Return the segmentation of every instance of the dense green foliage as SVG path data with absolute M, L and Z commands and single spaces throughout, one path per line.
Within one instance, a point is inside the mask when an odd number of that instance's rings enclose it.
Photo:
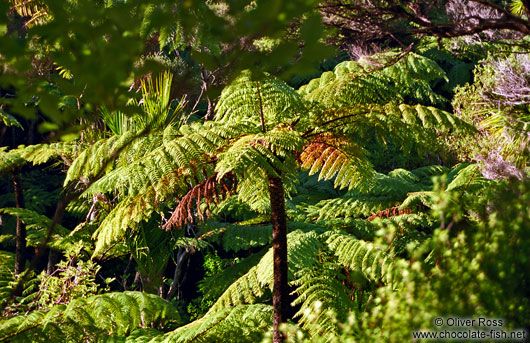
M 419 38 L 409 46 L 384 41 L 373 52 L 354 57 L 326 46 L 324 37 L 345 41 L 344 32 L 326 32 L 315 1 L 205 1 L 12 1 L 0 4 L 0 300 L 0 342 L 271 342 L 273 323 L 274 268 L 272 178 L 282 181 L 288 235 L 288 321 L 281 326 L 287 342 L 409 342 L 418 330 L 435 331 L 434 317 L 501 318 L 505 330 L 529 329 L 530 311 L 530 168 L 530 54 L 524 34 L 492 39 L 492 30 L 457 38 Z M 510 9 L 527 21 L 524 2 L 513 1 Z M 23 271 L 16 270 L 17 261 L 22 261 Z

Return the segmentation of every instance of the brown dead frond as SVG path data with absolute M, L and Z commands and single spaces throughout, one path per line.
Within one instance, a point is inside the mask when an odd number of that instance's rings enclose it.
M 237 185 L 237 181 L 234 175 L 230 173 L 226 174 L 220 179 L 217 178 L 218 174 L 216 173 L 195 186 L 191 189 L 182 197 L 170 218 L 163 226 L 166 231 L 174 227 L 179 228 L 186 224 L 194 222 L 196 217 L 203 221 L 210 213 L 210 205 L 219 203 L 232 194 L 236 189 Z M 201 210 L 201 203 L 207 205 L 205 209 Z

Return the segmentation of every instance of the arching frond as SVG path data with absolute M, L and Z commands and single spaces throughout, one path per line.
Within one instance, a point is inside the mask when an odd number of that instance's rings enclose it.
M 144 146 L 133 146 L 125 152 L 125 157 L 118 162 L 118 166 L 93 184 L 87 191 L 87 194 L 104 193 L 116 190 L 122 195 L 134 196 L 150 185 L 154 185 L 161 179 L 176 171 L 181 178 L 188 177 L 189 186 L 199 183 L 213 173 L 213 169 L 208 162 L 212 162 L 214 155 L 223 143 L 245 131 L 246 127 L 242 124 L 224 125 L 209 122 L 203 125 L 199 124 L 183 125 L 178 131 L 171 128 L 165 129 L 163 135 L 150 142 L 148 147 Z M 130 158 L 126 158 L 129 151 Z M 146 155 L 145 151 L 149 151 Z
M 14 280 L 15 255 L 12 253 L 0 250 L 0 305 L 3 305 L 4 299 L 8 299 L 12 291 L 11 284 Z
M 238 184 L 239 200 L 248 204 L 254 209 L 260 212 L 268 212 L 269 205 L 268 186 L 267 177 L 272 176 L 282 176 L 287 195 L 292 190 L 293 176 L 296 169 L 294 154 L 303 144 L 303 140 L 297 132 L 287 128 L 275 128 L 270 131 L 263 133 L 248 134 L 238 138 L 227 150 L 220 154 L 216 167 L 219 177 L 231 172 L 240 180 Z
M 448 112 L 439 109 L 435 107 L 419 105 L 414 106 L 405 104 L 397 105 L 391 104 L 389 103 L 382 108 L 388 115 L 392 115 L 402 119 L 406 123 L 440 132 L 448 132 L 450 131 L 467 133 L 477 131 L 474 127 L 461 119 L 457 116 Z
M 350 235 L 336 233 L 329 236 L 327 243 L 329 248 L 337 258 L 338 262 L 350 270 L 361 272 L 367 279 L 376 282 L 381 282 L 388 283 L 392 281 L 392 267 L 393 261 L 391 257 L 377 247 L 372 243 L 356 239 Z
M 64 183 L 65 186 L 70 182 L 76 180 L 84 180 L 85 182 L 89 179 L 94 177 L 99 174 L 102 173 L 114 163 L 119 152 L 123 151 L 130 143 L 139 137 L 132 133 L 127 133 L 121 136 L 115 136 L 98 141 L 81 153 L 79 155 L 74 161 L 68 170 Z
M 290 172 L 288 168 L 294 166 L 294 161 L 289 165 L 288 161 L 292 159 L 292 154 L 300 148 L 304 143 L 298 132 L 288 129 L 276 128 L 268 132 L 262 133 L 248 134 L 239 138 L 224 152 L 220 154 L 216 168 L 220 177 L 229 172 L 233 172 L 237 175 L 244 176 L 241 178 L 251 178 L 255 175 L 261 179 L 260 170 L 269 175 L 278 175 L 282 172 Z
M 46 163 L 52 160 L 61 158 L 67 165 L 72 162 L 80 151 L 81 147 L 72 142 L 54 142 L 56 143 L 30 145 L 21 150 L 21 155 L 26 161 L 36 165 Z
M 146 192 L 133 197 L 127 198 L 118 203 L 114 209 L 109 213 L 101 223 L 96 231 L 94 232 L 93 237 L 96 241 L 94 256 L 100 256 L 112 246 L 123 239 L 128 231 L 132 231 L 136 229 L 138 224 L 146 220 L 152 215 L 155 210 L 155 205 L 154 200 L 156 196 L 151 188 Z
M 34 211 L 23 208 L 5 208 L 0 209 L 0 213 L 3 213 L 20 218 L 26 226 L 27 232 L 26 241 L 27 239 L 27 246 L 38 247 L 47 235 L 47 231 L 51 224 L 51 219 Z M 60 251 L 64 251 L 71 247 L 73 242 L 79 237 L 72 237 L 73 232 L 59 224 L 55 224 L 54 229 L 54 233 L 51 240 L 48 242 L 48 246 Z
M 261 304 L 254 304 L 252 305 L 240 305 L 215 312 L 210 312 L 202 318 L 179 328 L 172 332 L 166 334 L 164 342 L 176 342 L 174 343 L 195 342 L 213 343 L 216 342 L 238 342 L 242 343 L 261 340 L 262 336 L 272 325 L 272 306 Z

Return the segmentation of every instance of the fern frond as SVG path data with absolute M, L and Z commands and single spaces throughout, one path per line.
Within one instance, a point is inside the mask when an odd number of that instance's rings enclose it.
M 425 57 L 412 53 L 385 68 L 376 67 L 385 65 L 398 56 L 396 53 L 382 53 L 357 61 L 346 61 L 338 64 L 332 72 L 324 72 L 320 78 L 311 80 L 307 85 L 300 87 L 299 92 L 307 100 L 320 103 L 327 107 L 335 107 L 350 106 L 358 104 L 382 104 L 390 102 L 403 102 L 406 96 L 417 102 L 427 104 L 440 104 L 446 102 L 444 98 L 435 93 L 429 84 L 436 80 L 447 79 L 443 70 L 438 66 L 436 62 Z
M 4 125 L 8 127 L 11 126 L 15 126 L 21 129 L 23 129 L 22 125 L 21 125 L 15 117 L 1 109 L 0 110 L 0 122 L 3 122 Z
M 258 127 L 261 125 L 265 126 L 265 130 L 269 129 L 277 124 L 291 120 L 304 109 L 304 104 L 300 95 L 292 88 L 282 81 L 268 74 L 260 75 L 252 75 L 252 71 L 246 70 L 228 86 L 224 88 L 216 108 L 216 120 L 218 121 L 231 123 L 236 122 L 248 121 Z M 263 124 L 260 121 L 263 116 Z
M 449 131 L 465 133 L 475 132 L 477 130 L 471 125 L 464 121 L 457 116 L 445 111 L 439 109 L 435 107 L 419 105 L 414 106 L 410 105 L 402 104 L 398 106 L 394 104 L 388 104 L 383 107 L 385 112 L 389 115 L 392 115 L 402 119 L 406 123 L 413 125 L 435 130 L 439 132 L 449 132 Z
M 151 189 L 150 191 L 133 197 L 122 200 L 105 218 L 94 233 L 92 238 L 96 240 L 95 250 L 93 256 L 99 256 L 113 245 L 122 240 L 126 235 L 127 231 L 136 229 L 139 223 L 149 218 L 155 210 L 154 197 L 154 193 Z
M 0 176 L 18 169 L 24 165 L 26 161 L 20 156 L 20 152 L 16 149 L 8 151 L 6 151 L 7 147 L 0 147 Z
M 400 209 L 411 208 L 418 205 L 422 205 L 431 208 L 434 203 L 435 192 L 431 191 L 422 191 L 418 192 L 413 192 L 409 193 L 406 199 L 402 203 L 399 207 Z
M 106 169 L 115 161 L 117 153 L 121 151 L 137 138 L 137 135 L 131 133 L 127 133 L 121 136 L 114 136 L 107 139 L 102 139 L 89 147 L 81 153 L 79 155 L 74 161 L 68 170 L 64 183 L 64 186 L 75 180 L 81 180 L 85 182 L 90 179 L 101 173 Z
M 14 275 L 15 255 L 12 253 L 0 250 L 0 305 L 3 305 L 4 299 L 8 299 L 10 297 L 12 289 L 11 284 L 14 280 Z
M 21 149 L 21 156 L 28 162 L 32 163 L 33 165 L 37 165 L 49 162 L 51 160 L 60 158 L 67 164 L 71 163 L 76 155 L 78 154 L 81 147 L 71 142 L 54 142 L 56 143 L 31 145 Z
M 337 333 L 337 327 L 334 319 L 340 320 L 344 320 L 347 314 L 354 308 L 355 302 L 351 291 L 344 284 L 345 277 L 341 272 L 340 267 L 334 263 L 322 263 L 313 268 L 302 269 L 297 273 L 298 278 L 290 284 L 298 288 L 293 293 L 298 296 L 292 304 L 301 306 L 294 316 L 299 317 L 298 322 L 302 328 L 307 330 L 312 337 L 322 337 L 326 341 L 330 341 Z
M 185 343 L 186 342 L 201 342 L 205 343 L 210 342 L 236 342 L 241 343 L 261 340 L 262 336 L 272 325 L 272 306 L 261 304 L 254 304 L 252 305 L 241 305 L 216 312 L 210 312 L 202 318 L 181 327 L 165 335 L 165 342 Z
M 237 252 L 241 250 L 247 250 L 256 247 L 268 245 L 272 242 L 272 225 L 256 225 L 252 226 L 242 225 L 230 225 L 224 232 L 222 236 L 222 245 L 224 250 Z
M 458 191 L 460 190 L 469 192 L 473 192 L 486 186 L 492 182 L 483 177 L 480 171 L 480 166 L 474 163 L 472 164 L 464 163 L 459 165 L 454 168 L 448 173 L 447 178 L 448 185 L 447 183 L 446 191 Z
M 251 268 L 257 265 L 263 256 L 269 249 L 265 248 L 256 253 L 253 254 L 248 257 L 243 259 L 237 263 L 229 266 L 225 269 L 209 277 L 203 279 L 199 284 L 199 288 L 203 294 L 202 299 L 208 299 L 216 300 L 235 282 L 241 277 L 249 272 Z
M 262 177 L 262 172 L 266 175 L 277 176 L 282 172 L 291 172 L 288 168 L 294 166 L 294 160 L 290 165 L 286 160 L 292 159 L 292 153 L 300 148 L 303 144 L 303 140 L 297 132 L 287 129 L 277 128 L 265 133 L 248 134 L 237 139 L 227 150 L 220 154 L 216 169 L 220 177 L 229 172 L 233 172 L 242 179 L 247 178 L 253 178 L 257 179 Z
M 374 213 L 399 204 L 399 202 L 392 196 L 375 196 L 369 195 L 367 196 L 360 195 L 352 197 L 347 196 L 339 198 L 326 200 L 321 201 L 314 206 L 306 210 L 307 217 L 318 222 L 335 218 L 351 218 L 368 217 Z
M 176 208 L 168 221 L 163 227 L 166 231 L 174 227 L 180 228 L 187 223 L 194 223 L 194 217 L 197 216 L 204 221 L 205 217 L 200 205 L 205 204 L 206 208 L 204 211 L 208 216 L 209 212 L 209 207 L 211 203 L 217 204 L 233 193 L 237 186 L 237 182 L 233 174 L 226 174 L 219 178 L 217 174 L 214 174 L 207 179 L 193 187 L 188 193 L 181 198 Z
M 367 220 L 371 221 L 377 218 L 388 218 L 405 214 L 412 214 L 413 210 L 409 208 L 401 208 L 398 206 L 393 206 L 395 207 L 388 208 L 375 213 L 368 217 Z
M 49 312 L 33 311 L 27 316 L 22 315 L 6 320 L 0 324 L 0 342 L 8 340 L 24 341 L 28 340 L 36 342 L 59 341 L 84 341 L 93 337 L 105 335 L 114 336 L 126 336 L 137 328 L 157 327 L 166 323 L 179 320 L 178 312 L 169 302 L 155 295 L 138 292 L 127 291 L 97 295 L 84 299 L 75 299 L 67 305 L 58 305 L 51 308 Z
M 392 281 L 392 268 L 393 260 L 386 253 L 379 249 L 372 243 L 356 239 L 357 238 L 344 234 L 336 233 L 331 235 L 327 240 L 328 247 L 337 258 L 338 262 L 348 269 L 361 272 L 367 279 L 376 282 L 381 282 L 388 283 Z
M 25 17 L 31 18 L 26 22 L 26 26 L 30 27 L 30 26 L 43 24 L 47 22 L 50 18 L 47 7 L 44 1 L 40 0 L 10 0 L 14 8 L 20 16 Z
M 32 210 L 21 208 L 1 208 L 0 212 L 9 215 L 20 218 L 25 225 L 27 230 L 27 237 L 26 237 L 28 246 L 37 247 L 44 239 L 46 237 L 47 231 L 51 224 L 51 219 Z M 54 225 L 56 234 L 53 235 L 49 243 L 49 246 L 62 251 L 66 250 L 70 246 L 68 236 L 72 232 L 59 224 Z
M 272 248 L 270 248 L 257 265 L 252 268 L 244 275 L 231 285 L 226 290 L 211 308 L 208 313 L 213 313 L 227 307 L 242 304 L 254 303 L 266 293 L 266 291 L 272 289 L 273 283 L 273 257 Z M 319 250 L 323 246 L 318 236 L 314 231 L 304 232 L 299 229 L 288 234 L 288 239 L 289 243 L 288 248 L 289 269 L 288 273 L 290 281 L 294 279 L 294 274 L 304 268 L 309 268 L 316 262 Z
M 320 170 L 319 180 L 328 180 L 335 177 L 334 186 L 341 189 L 347 187 L 350 189 L 354 188 L 360 183 L 370 177 L 373 173 L 371 165 L 365 157 L 364 150 L 357 145 L 341 137 L 333 137 L 317 136 L 312 142 L 305 147 L 300 157 L 301 164 L 302 168 L 308 169 L 310 176 Z
M 178 171 L 181 178 L 188 177 L 193 180 L 192 184 L 198 183 L 205 179 L 202 169 L 206 169 L 206 174 L 210 175 L 214 172 L 208 162 L 212 162 L 213 158 L 220 146 L 235 135 L 239 135 L 247 129 L 243 124 L 223 125 L 209 122 L 203 125 L 199 124 L 185 125 L 176 130 L 170 127 L 164 130 L 164 135 L 157 140 L 153 139 L 149 144 L 149 153 L 145 154 L 145 147 L 132 145 L 132 147 L 124 152 L 126 157 L 128 152 L 132 150 L 130 157 L 120 161 L 118 167 L 97 181 L 87 190 L 87 194 L 104 193 L 118 190 L 121 195 L 134 196 L 149 186 L 158 182 L 161 178 Z M 153 148 L 151 144 L 158 144 Z M 138 140 L 142 142 L 146 140 Z

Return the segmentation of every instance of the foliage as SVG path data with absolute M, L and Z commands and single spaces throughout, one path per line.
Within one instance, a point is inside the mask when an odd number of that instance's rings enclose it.
M 508 329 L 527 327 L 528 309 L 528 170 L 527 38 L 520 38 L 528 22 L 526 3 L 513 1 L 512 12 L 488 2 L 417 2 L 418 7 L 399 1 L 380 2 L 304 1 L 277 2 L 161 1 L 14 1 L 0 7 L 0 31 L 0 143 L 0 174 L 2 178 L 0 250 L 0 341 L 143 342 L 267 342 L 278 321 L 277 262 L 279 222 L 286 221 L 288 321 L 284 325 L 287 342 L 410 342 L 413 330 L 433 330 L 432 317 L 445 316 L 503 318 Z M 347 48 L 353 60 L 345 61 L 346 51 L 326 61 L 321 16 L 326 25 L 338 27 L 336 40 L 358 44 Z M 8 176 L 21 176 L 25 206 L 15 205 Z M 14 252 L 29 261 L 26 272 L 14 276 Z M 14 233 L 13 217 L 25 224 L 26 232 Z M 319 60 L 321 73 L 311 74 L 306 67 Z M 418 38 L 429 32 L 439 36 Z
M 138 292 L 117 292 L 92 296 L 84 299 L 80 298 L 73 300 L 67 305 L 62 304 L 54 306 L 48 312 L 34 311 L 28 316 L 18 316 L 2 322 L 0 329 L 2 340 L 15 339 L 20 342 L 45 342 L 53 339 L 57 339 L 73 341 L 88 340 L 92 342 L 99 342 L 104 336 L 119 339 L 134 333 L 135 329 L 144 328 L 160 329 L 165 325 L 170 325 L 179 318 L 175 308 L 167 302 L 157 296 Z

